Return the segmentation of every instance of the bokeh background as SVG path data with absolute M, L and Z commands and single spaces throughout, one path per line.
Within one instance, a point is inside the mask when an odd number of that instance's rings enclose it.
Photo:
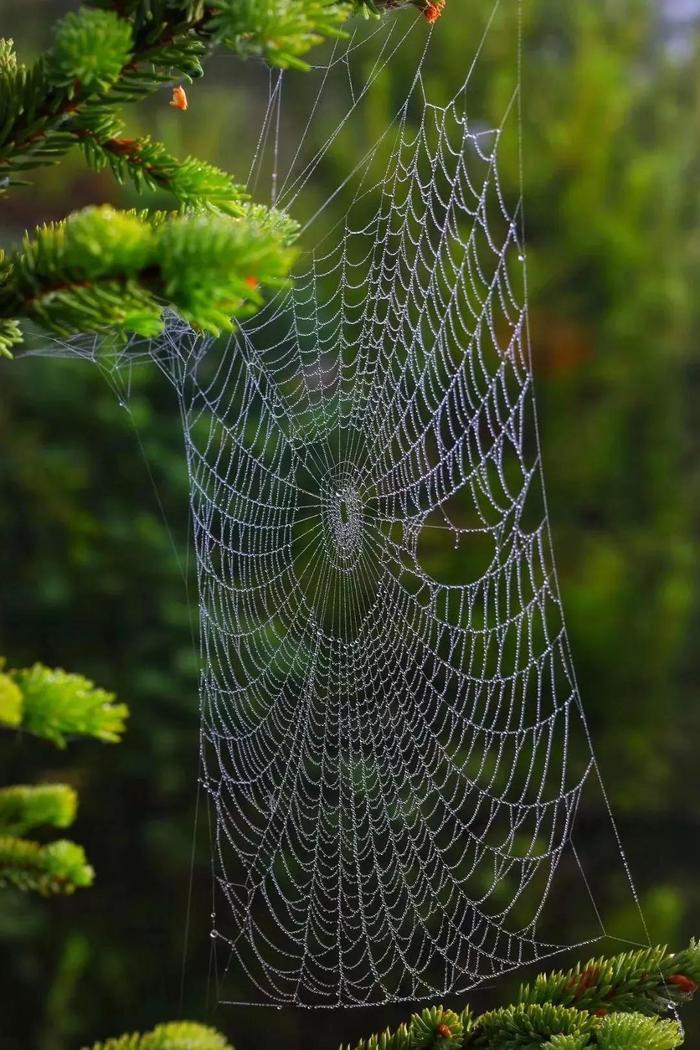
M 601 764 L 653 939 L 681 947 L 700 927 L 700 762 L 700 707 L 699 440 L 700 96 L 699 4 L 687 0 L 526 0 L 524 145 L 534 362 L 554 538 L 575 661 Z M 60 777 L 79 787 L 82 803 L 75 831 L 98 871 L 95 887 L 65 900 L 42 901 L 5 891 L 0 898 L 0 1049 L 73 1050 L 90 1040 L 181 1016 L 211 1020 L 239 1047 L 330 1048 L 402 1018 L 404 1010 L 373 1010 L 322 1016 L 216 1007 L 210 955 L 206 809 L 197 810 L 197 661 L 186 501 L 187 487 L 177 407 L 156 371 L 138 370 L 126 413 L 96 369 L 78 361 L 32 357 L 0 367 L 0 651 L 16 666 L 39 659 L 87 674 L 128 702 L 133 713 L 125 742 L 113 749 L 85 741 L 60 754 L 37 740 L 0 740 L 3 783 Z M 244 176 L 267 98 L 268 73 L 219 55 L 193 90 L 187 119 L 167 106 L 167 93 L 128 115 L 130 129 L 156 134 L 177 154 L 194 153 Z M 8 246 L 28 228 L 90 202 L 136 203 L 105 174 L 94 174 L 76 154 L 0 204 L 0 242 Z M 607 815 L 594 797 L 581 817 L 587 836 L 601 844 L 592 879 L 608 903 L 607 925 L 620 937 L 637 937 L 633 902 L 606 843 Z M 13 36 L 26 61 L 48 44 L 52 20 L 73 5 L 55 0 L 0 0 L 0 34 Z M 445 84 L 458 83 L 491 0 L 448 0 L 442 64 Z M 319 168 L 315 190 L 325 197 L 352 158 L 340 156 Z M 411 68 L 398 58 L 387 73 L 386 92 L 400 97 Z M 472 996 L 476 1007 L 503 1000 L 512 983 L 507 979 Z M 485 117 L 499 94 L 496 74 L 479 89 Z M 688 1011 L 688 1046 L 699 1045 L 700 1008 Z M 300 130 L 288 105 L 282 135 L 291 143 Z M 516 163 L 504 181 L 516 193 Z M 577 902 L 568 901 L 561 913 L 575 916 Z

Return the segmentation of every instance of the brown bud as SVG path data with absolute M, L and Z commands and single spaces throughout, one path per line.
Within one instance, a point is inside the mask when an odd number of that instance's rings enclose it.
M 675 974 L 668 978 L 667 983 L 673 985 L 679 989 L 682 993 L 690 995 L 694 994 L 698 989 L 698 984 L 690 978 L 682 974 Z

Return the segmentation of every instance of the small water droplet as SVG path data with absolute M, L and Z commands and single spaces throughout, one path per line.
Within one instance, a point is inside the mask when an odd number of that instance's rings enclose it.
M 218 936 L 218 931 L 214 929 L 213 928 L 210 932 L 210 937 L 215 940 Z

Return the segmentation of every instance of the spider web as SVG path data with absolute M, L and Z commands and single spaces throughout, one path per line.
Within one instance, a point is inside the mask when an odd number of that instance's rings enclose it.
M 431 99 L 430 80 L 442 46 L 411 16 L 358 31 L 307 79 L 318 81 L 305 131 L 285 156 L 282 90 L 296 87 L 295 76 L 270 78 L 269 100 L 251 171 L 252 186 L 269 170 L 273 201 L 306 218 L 301 256 L 290 283 L 224 344 L 199 338 L 174 319 L 154 346 L 129 345 L 110 363 L 92 343 L 82 348 L 116 376 L 142 355 L 155 358 L 177 389 L 184 427 L 198 572 L 201 628 L 201 780 L 215 813 L 213 947 L 236 1001 L 331 1007 L 443 997 L 564 947 L 539 931 L 562 859 L 584 879 L 571 839 L 583 786 L 596 768 L 572 667 L 550 542 L 528 341 L 526 265 L 521 194 L 504 190 L 499 172 L 504 151 L 519 149 L 520 73 L 517 4 L 497 2 L 465 82 L 441 105 Z M 499 124 L 471 113 L 473 76 L 484 41 L 495 32 L 507 34 L 513 74 Z M 385 69 L 420 34 L 410 90 L 376 135 L 370 134 L 377 95 L 386 96 Z M 353 159 L 330 198 L 320 198 L 313 178 L 338 156 Z

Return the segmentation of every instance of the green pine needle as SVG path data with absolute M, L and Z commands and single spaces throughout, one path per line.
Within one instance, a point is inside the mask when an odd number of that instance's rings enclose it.
M 362 1040 L 352 1050 L 413 1050 L 413 1039 L 408 1027 L 401 1024 L 398 1029 L 393 1033 L 388 1029 L 381 1033 Z M 340 1050 L 351 1050 L 350 1046 L 340 1048 Z
M 293 244 L 297 237 L 300 229 L 299 223 L 284 211 L 245 201 L 243 205 L 243 214 L 246 219 L 255 224 L 258 229 L 266 231 L 278 238 L 282 244 L 287 247 Z

